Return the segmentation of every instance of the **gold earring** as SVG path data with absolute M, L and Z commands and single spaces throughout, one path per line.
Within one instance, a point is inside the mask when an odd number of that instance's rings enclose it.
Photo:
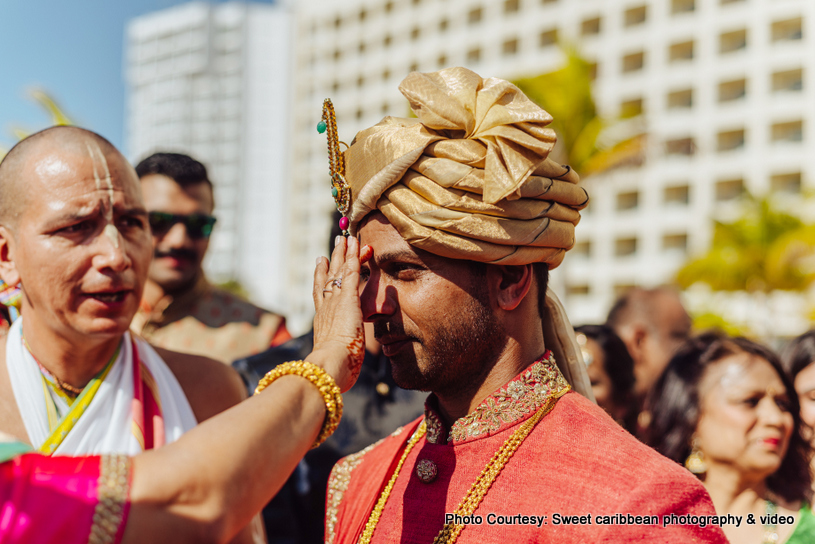
M 707 465 L 705 461 L 705 456 L 700 447 L 699 446 L 699 438 L 694 436 L 692 440 L 692 451 L 685 461 L 684 465 L 688 470 L 694 474 L 704 474 L 707 470 Z

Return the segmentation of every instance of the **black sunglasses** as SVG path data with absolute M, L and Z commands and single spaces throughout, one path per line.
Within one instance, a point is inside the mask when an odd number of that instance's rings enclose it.
M 216 218 L 210 215 L 200 214 L 181 215 L 157 211 L 152 211 L 148 213 L 149 223 L 153 234 L 160 236 L 164 235 L 177 223 L 182 223 L 185 227 L 190 238 L 197 239 L 209 238 L 212 232 L 213 227 L 216 222 Z

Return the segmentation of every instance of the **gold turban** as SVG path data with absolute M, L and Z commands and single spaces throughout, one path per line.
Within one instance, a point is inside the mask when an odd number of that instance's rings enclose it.
M 355 235 L 361 219 L 378 208 L 409 244 L 439 256 L 497 264 L 516 265 L 545 261 L 552 269 L 561 263 L 565 252 L 574 245 L 574 229 L 589 198 L 585 190 L 577 186 L 578 174 L 547 157 L 557 142 L 549 114 L 529 100 L 515 85 L 497 78 L 484 79 L 468 69 L 457 67 L 433 73 L 411 73 L 399 87 L 418 119 L 388 117 L 376 125 L 359 133 L 345 154 L 346 178 L 351 188 L 350 229 Z M 571 324 L 555 294 L 548 289 L 543 322 L 544 342 L 554 352 L 560 368 L 575 390 L 594 401 L 590 385 Z
M 351 187 L 352 203 L 349 215 L 351 233 L 368 213 L 378 208 L 410 244 L 441 256 L 507 265 L 547 262 L 554 269 L 574 242 L 574 228 L 580 218 L 579 211 L 589 202 L 585 190 L 577 186 L 578 174 L 547 157 L 557 141 L 554 131 L 548 126 L 553 117 L 529 100 L 515 85 L 497 78 L 483 79 L 465 68 L 453 68 L 433 73 L 411 73 L 399 87 L 419 119 L 389 118 L 359 133 L 345 154 L 346 176 Z

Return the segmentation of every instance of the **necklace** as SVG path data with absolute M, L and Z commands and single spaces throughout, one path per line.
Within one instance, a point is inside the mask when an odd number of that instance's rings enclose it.
M 522 424 L 504 443 L 494 455 L 483 470 L 461 502 L 455 512 L 460 516 L 471 515 L 481 503 L 498 475 L 539 421 L 553 408 L 558 397 L 548 397 L 535 415 Z M 360 538 L 358 544 L 370 544 L 376 527 L 403 465 L 410 452 L 419 441 L 426 434 L 426 424 L 424 421 L 410 439 L 388 483 L 383 490 L 371 514 Z M 434 540 L 434 544 L 450 544 L 454 543 L 465 526 L 451 523 L 445 525 Z
M 80 394 L 81 394 L 84 388 L 78 388 L 64 382 L 54 374 L 48 371 L 33 354 L 33 353 L 25 337 L 23 336 L 22 340 L 29 353 L 37 364 L 41 372 L 47 378 L 51 378 L 56 386 L 64 393 L 73 399 Z
M 776 544 L 778 541 L 777 525 L 776 521 L 770 522 L 771 517 L 777 513 L 777 507 L 775 503 L 768 499 L 765 499 L 765 512 L 767 516 L 767 522 L 763 526 L 765 532 L 762 540 L 762 544 Z

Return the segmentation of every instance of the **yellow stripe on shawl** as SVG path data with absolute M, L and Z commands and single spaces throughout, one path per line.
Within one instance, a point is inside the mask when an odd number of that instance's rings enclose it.
M 52 433 L 50 437 L 40 446 L 39 451 L 48 455 L 52 454 L 58 447 L 73 428 L 79 420 L 93 400 L 101 385 L 108 374 L 119 354 L 121 345 L 115 352 L 110 360 L 103 370 L 95 377 L 91 381 L 83 390 L 72 405 L 70 410 L 62 419 L 57 427 Z

